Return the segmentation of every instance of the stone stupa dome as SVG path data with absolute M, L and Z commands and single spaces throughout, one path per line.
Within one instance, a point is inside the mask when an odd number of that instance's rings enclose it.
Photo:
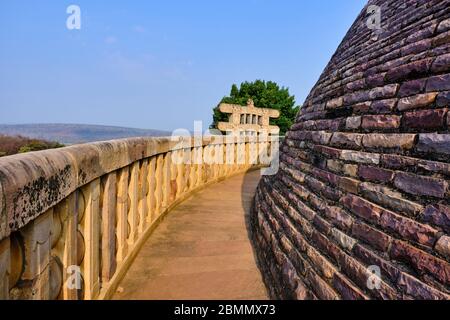
M 280 169 L 276 175 L 263 177 L 256 194 L 252 219 L 253 235 L 261 268 L 273 298 L 302 299 L 450 299 L 450 115 L 448 111 L 450 98 L 450 0 L 371 0 L 358 17 L 308 96 L 280 149 Z M 381 28 L 376 28 L 369 20 L 374 14 L 379 7 Z

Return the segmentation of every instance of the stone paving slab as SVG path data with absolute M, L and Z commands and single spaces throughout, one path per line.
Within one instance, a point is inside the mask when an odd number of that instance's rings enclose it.
M 256 265 L 254 253 L 250 242 L 246 223 L 246 219 L 253 195 L 260 178 L 259 170 L 243 175 L 236 176 L 200 191 L 173 210 L 157 228 L 145 244 L 120 285 L 113 299 L 161 300 L 159 299 L 180 300 L 188 299 L 193 300 L 212 299 L 229 300 L 233 299 L 254 300 L 269 299 L 259 270 Z

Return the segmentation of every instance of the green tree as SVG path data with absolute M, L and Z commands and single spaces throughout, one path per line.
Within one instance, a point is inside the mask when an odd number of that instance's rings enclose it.
M 27 144 L 22 146 L 18 151 L 18 153 L 26 153 L 36 151 L 59 148 L 63 147 L 65 146 L 56 142 L 50 142 L 39 140 L 32 140 L 31 142 Z
M 288 88 L 280 87 L 275 82 L 269 81 L 257 80 L 253 82 L 242 82 L 239 88 L 236 84 L 233 84 L 230 93 L 230 95 L 223 98 L 220 103 L 226 103 L 246 106 L 249 98 L 253 99 L 254 103 L 256 107 L 276 109 L 280 111 L 280 117 L 277 119 L 271 119 L 271 124 L 280 127 L 280 134 L 283 135 L 287 132 L 294 122 L 300 106 L 295 107 L 295 97 L 290 95 Z M 219 122 L 228 122 L 228 114 L 221 113 L 218 106 L 214 108 L 213 121 L 211 128 L 217 128 Z

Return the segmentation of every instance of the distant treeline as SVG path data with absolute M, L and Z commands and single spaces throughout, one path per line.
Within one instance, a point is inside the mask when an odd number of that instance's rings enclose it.
M 4 156 L 13 155 L 19 153 L 24 153 L 33 151 L 37 151 L 57 148 L 64 147 L 64 145 L 57 142 L 53 142 L 44 140 L 37 139 L 33 139 L 21 136 L 14 136 L 0 135 L 0 157 Z

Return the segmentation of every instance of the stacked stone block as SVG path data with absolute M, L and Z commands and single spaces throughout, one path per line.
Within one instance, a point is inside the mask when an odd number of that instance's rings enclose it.
M 280 150 L 280 171 L 274 176 L 263 178 L 257 190 L 252 219 L 253 236 L 265 280 L 273 298 L 290 299 L 450 299 L 450 293 L 450 86 L 450 0 L 371 0 L 354 23 L 302 107 Z M 368 29 L 366 22 L 370 15 L 367 10 L 372 4 L 381 7 L 381 30 Z M 374 278 L 376 267 L 381 273 Z

